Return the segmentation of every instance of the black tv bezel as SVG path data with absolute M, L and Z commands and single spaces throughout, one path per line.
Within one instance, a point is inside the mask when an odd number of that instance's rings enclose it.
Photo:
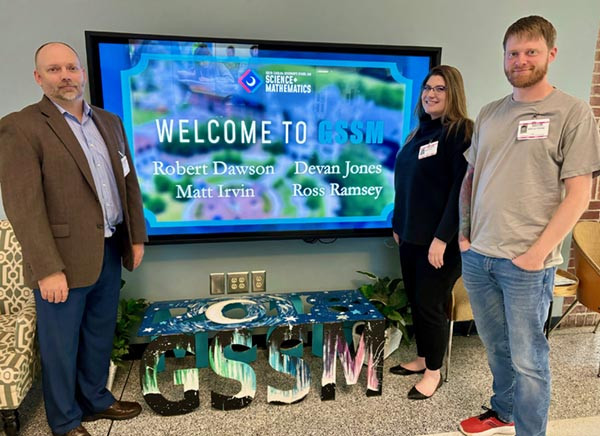
M 206 41 L 217 43 L 256 45 L 264 49 L 284 49 L 288 51 L 338 52 L 343 53 L 363 53 L 387 55 L 422 56 L 429 57 L 431 67 L 440 65 L 442 47 L 364 44 L 352 43 L 335 43 L 321 42 L 231 38 L 215 37 L 147 34 L 85 30 L 85 37 L 88 79 L 91 102 L 94 106 L 104 107 L 99 64 L 99 43 L 128 43 L 131 39 L 199 42 Z M 323 241 L 327 239 L 390 236 L 391 227 L 377 228 L 310 230 L 243 232 L 192 234 L 149 235 L 149 245 L 209 242 L 226 242 L 299 239 L 309 242 Z

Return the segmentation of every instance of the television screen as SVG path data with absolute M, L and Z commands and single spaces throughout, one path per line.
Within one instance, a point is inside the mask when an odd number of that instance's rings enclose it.
M 441 48 L 236 40 L 86 32 L 89 78 L 92 103 L 119 115 L 123 120 L 143 196 L 144 209 L 150 242 L 302 238 L 311 239 L 390 234 L 394 195 L 393 170 L 396 152 L 416 123 L 414 108 L 419 100 L 421 81 L 431 67 L 439 63 Z

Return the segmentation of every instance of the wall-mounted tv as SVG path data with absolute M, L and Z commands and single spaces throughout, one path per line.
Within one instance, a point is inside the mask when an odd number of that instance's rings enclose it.
M 415 125 L 414 108 L 419 99 L 421 81 L 431 67 L 440 63 L 441 48 L 250 40 L 109 33 L 86 31 L 86 42 L 91 102 L 118 114 L 123 120 L 142 191 L 150 242 L 212 241 L 301 238 L 308 239 L 389 235 L 393 205 L 393 169 L 396 152 Z

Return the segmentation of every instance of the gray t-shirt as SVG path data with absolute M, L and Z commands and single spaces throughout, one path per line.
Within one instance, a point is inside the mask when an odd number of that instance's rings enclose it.
M 492 257 L 512 259 L 526 252 L 540 236 L 564 197 L 564 179 L 584 174 L 595 173 L 600 169 L 600 141 L 598 127 L 588 104 L 555 88 L 550 94 L 541 101 L 531 102 L 515 102 L 511 95 L 487 105 L 482 109 L 476 121 L 471 147 L 465 153 L 465 158 L 474 169 L 474 174 L 471 204 L 471 246 L 474 251 Z M 542 127 L 545 123 L 548 119 L 547 138 L 527 139 L 517 139 L 528 135 L 524 124 L 536 120 Z M 545 267 L 561 265 L 560 243 L 545 260 Z M 543 126 L 536 136 L 545 136 Z

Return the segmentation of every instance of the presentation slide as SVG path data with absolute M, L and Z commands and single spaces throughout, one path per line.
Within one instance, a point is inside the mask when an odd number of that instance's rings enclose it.
M 126 43 L 100 43 L 99 53 L 104 107 L 122 116 L 142 190 L 149 235 L 207 235 L 389 228 L 394 199 L 393 168 L 396 153 L 415 123 L 413 114 L 422 79 L 430 67 L 430 56 L 273 49 L 251 44 L 152 40 L 130 40 Z

